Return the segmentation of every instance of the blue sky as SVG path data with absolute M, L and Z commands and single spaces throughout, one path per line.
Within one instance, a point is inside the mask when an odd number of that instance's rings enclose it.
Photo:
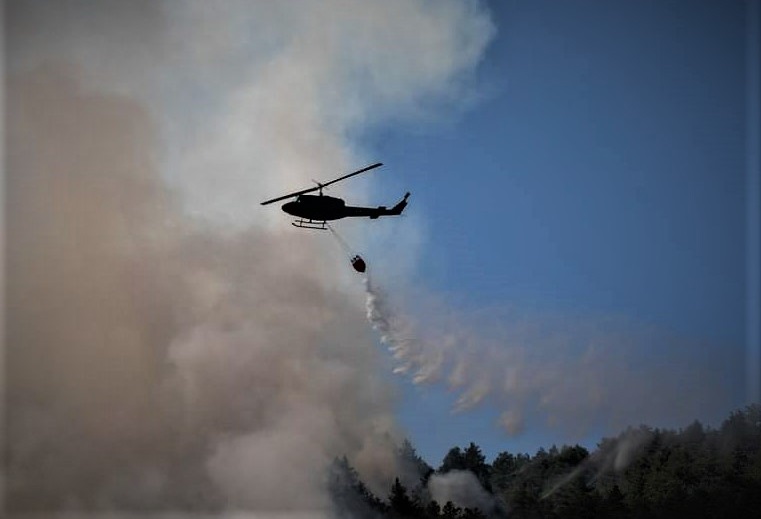
M 474 81 L 480 97 L 468 110 L 428 125 L 386 128 L 367 136 L 367 143 L 414 195 L 409 211 L 423 211 L 427 220 L 427 234 L 419 269 L 421 282 L 464 308 L 511 306 L 542 311 L 616 315 L 696 341 L 739 369 L 744 355 L 745 307 L 745 2 L 605 2 L 597 1 L 551 2 L 538 0 L 489 2 L 497 32 Z M 539 424 L 516 438 L 507 438 L 494 424 L 496 412 L 488 406 L 461 415 L 450 415 L 452 395 L 440 388 L 417 388 L 403 381 L 405 397 L 399 412 L 421 454 L 436 466 L 450 446 L 475 441 L 490 457 L 502 450 L 533 452 L 538 446 L 564 442 L 562 435 Z M 728 388 L 738 408 L 744 403 L 741 382 Z

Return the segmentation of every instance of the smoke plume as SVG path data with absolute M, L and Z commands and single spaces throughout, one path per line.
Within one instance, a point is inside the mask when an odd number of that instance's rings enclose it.
M 469 471 L 453 470 L 446 473 L 432 475 L 427 486 L 432 499 L 443 505 L 449 501 L 460 507 L 465 508 L 478 509 L 484 513 L 489 514 L 495 507 L 495 498 L 484 489 L 474 474 Z
M 394 391 L 385 379 L 361 305 L 361 291 L 328 239 L 293 232 L 276 210 L 262 211 L 258 201 L 361 163 L 351 132 L 398 118 L 425 116 L 430 99 L 449 102 L 462 90 L 492 31 L 488 17 L 472 2 L 391 1 L 370 3 L 348 0 L 291 3 L 269 2 L 93 2 L 73 0 L 9 2 L 5 13 L 8 34 L 7 171 L 6 506 L 9 514 L 108 512 L 280 512 L 325 515 L 331 510 L 323 476 L 332 457 L 346 455 L 372 488 L 384 494 L 396 469 L 395 451 L 400 434 L 393 418 Z

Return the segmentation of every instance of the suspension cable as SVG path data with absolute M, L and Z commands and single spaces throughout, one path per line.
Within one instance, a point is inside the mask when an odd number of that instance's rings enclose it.
M 346 242 L 328 222 L 326 225 L 329 230 L 344 250 L 350 257 L 354 256 L 349 246 Z

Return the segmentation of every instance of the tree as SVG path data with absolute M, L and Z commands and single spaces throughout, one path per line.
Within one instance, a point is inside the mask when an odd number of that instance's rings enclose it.
M 538 490 L 526 482 L 522 481 L 512 487 L 507 494 L 507 507 L 511 510 L 511 514 L 520 517 L 530 517 L 538 514 L 540 510 Z
M 491 468 L 486 462 L 486 458 L 482 453 L 480 448 L 475 443 L 471 442 L 464 452 L 463 457 L 465 469 L 470 471 L 477 477 L 483 488 L 490 492 L 492 491 L 490 482 Z
M 442 516 L 441 514 L 442 519 L 461 519 L 461 509 L 455 506 L 452 501 L 447 501 L 444 506 L 442 510 Z
M 340 458 L 335 458 L 328 471 L 328 489 L 340 517 L 370 516 L 372 511 L 381 512 L 385 511 L 385 506 L 382 501 L 371 492 L 361 480 L 357 472 L 349 463 L 347 458 L 344 456 Z
M 581 476 L 576 476 L 559 488 L 552 497 L 552 501 L 554 511 L 558 516 L 567 519 L 590 517 L 596 517 L 596 498 L 591 489 Z
M 459 447 L 452 447 L 445 456 L 440 467 L 437 472 L 444 473 L 454 470 L 465 470 L 466 466 L 465 456 Z
M 462 519 L 486 519 L 486 515 L 477 508 L 465 508 L 462 513 Z
M 702 424 L 699 421 L 695 420 L 686 428 L 682 431 L 680 436 L 684 442 L 698 446 L 705 442 L 706 434 Z
M 425 515 L 426 519 L 441 519 L 441 508 L 436 500 L 431 500 L 426 507 L 425 511 Z
M 578 445 L 571 446 L 563 446 L 563 447 L 557 457 L 559 462 L 569 467 L 576 467 L 589 457 L 589 451 L 585 448 Z
M 423 515 L 423 509 L 419 502 L 411 498 L 408 494 L 407 490 L 397 477 L 392 485 L 388 500 L 391 511 L 393 517 L 404 518 L 412 518 L 417 519 Z
M 519 465 L 519 461 L 517 457 L 508 452 L 501 452 L 497 456 L 492 464 L 492 469 L 490 482 L 493 489 L 497 491 L 507 489 L 515 477 L 515 473 L 518 469 Z
M 405 439 L 402 444 L 402 445 L 397 451 L 397 456 L 403 468 L 403 470 L 412 472 L 418 475 L 418 476 L 424 484 L 433 472 L 433 468 L 421 458 L 417 453 L 415 449 L 409 440 Z
M 490 492 L 492 491 L 490 478 L 491 474 L 491 467 L 486 463 L 486 459 L 481 450 L 475 443 L 471 442 L 464 451 L 457 447 L 452 448 L 447 454 L 438 470 L 439 473 L 444 473 L 456 470 L 467 470 L 471 472 L 476 476 L 483 488 Z
M 603 517 L 613 517 L 622 519 L 627 517 L 628 511 L 624 501 L 624 496 L 617 484 L 614 484 L 601 503 L 600 516 Z

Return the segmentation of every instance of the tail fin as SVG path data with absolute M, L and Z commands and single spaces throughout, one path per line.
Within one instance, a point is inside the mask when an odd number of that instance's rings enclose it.
M 403 211 L 407 205 L 407 200 L 411 193 L 407 192 L 404 196 L 402 200 L 389 210 L 388 214 L 393 215 L 400 215 Z

